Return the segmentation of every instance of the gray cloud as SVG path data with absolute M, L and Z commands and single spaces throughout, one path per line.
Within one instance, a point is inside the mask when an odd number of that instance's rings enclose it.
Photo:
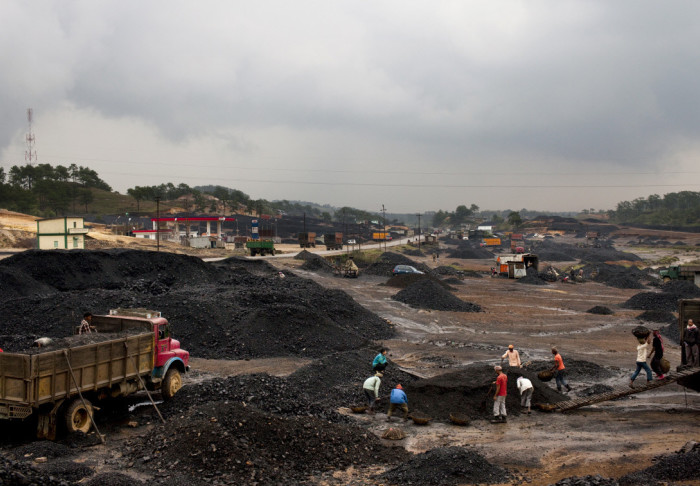
M 687 168 L 698 147 L 700 107 L 697 89 L 700 31 L 695 24 L 700 6 L 692 2 L 661 4 L 657 2 L 440 2 L 436 4 L 390 1 L 363 4 L 355 2 L 65 2 L 7 2 L 0 3 L 0 71 L 0 143 L 3 166 L 21 162 L 25 109 L 32 105 L 37 115 L 37 146 L 54 164 L 86 159 L 120 190 L 163 176 L 158 167 L 139 160 L 123 138 L 137 127 L 147 131 L 139 151 L 172 161 L 171 174 L 192 185 L 206 183 L 206 177 L 241 181 L 237 187 L 267 198 L 308 199 L 364 207 L 376 189 L 285 184 L 281 180 L 338 182 L 333 172 L 274 172 L 281 169 L 332 169 L 350 166 L 367 171 L 342 176 L 357 182 L 379 179 L 381 170 L 398 170 L 393 179 L 407 185 L 426 184 L 426 200 L 406 196 L 407 189 L 388 189 L 386 194 L 407 210 L 449 208 L 468 201 L 491 207 L 532 207 L 573 209 L 674 190 L 672 178 L 643 177 L 635 173 Z M 576 172 L 592 186 L 609 182 L 608 172 L 630 171 L 634 186 L 589 201 L 591 190 L 569 195 L 565 207 L 555 198 L 511 191 L 505 201 L 475 187 L 468 195 L 439 185 L 497 185 L 509 172 L 522 171 L 525 165 L 550 187 L 564 184 L 556 172 Z M 98 139 L 113 141 L 87 150 L 75 132 L 61 134 L 60 112 L 75 120 L 74 131 L 83 118 Z M 135 164 L 143 170 L 139 181 L 99 161 L 109 159 Z M 273 169 L 262 179 L 282 182 L 252 182 L 242 175 L 249 166 Z M 188 151 L 192 149 L 214 167 L 210 171 Z M 54 113 L 52 126 L 42 124 L 41 114 Z M 477 176 L 487 166 L 496 176 Z M 682 178 L 692 187 L 697 175 Z M 432 175 L 415 174 L 428 167 Z

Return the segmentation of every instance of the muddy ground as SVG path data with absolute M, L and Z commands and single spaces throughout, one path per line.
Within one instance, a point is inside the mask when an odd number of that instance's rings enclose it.
M 698 449 L 676 454 L 687 442 L 700 439 L 700 394 L 675 385 L 568 413 L 519 413 L 514 382 L 519 373 L 528 374 L 536 385 L 535 401 L 564 400 L 551 383 L 541 383 L 533 376 L 551 360 L 550 348 L 557 345 L 563 356 L 575 396 L 626 383 L 634 363 L 636 342 L 631 333 L 643 311 L 623 305 L 642 292 L 662 293 L 647 280 L 641 288 L 621 288 L 589 280 L 577 284 L 554 282 L 536 286 L 487 276 L 494 261 L 446 257 L 446 246 L 435 263 L 431 254 L 408 257 L 429 269 L 444 267 L 433 276 L 456 279 L 451 286 L 429 285 L 424 289 L 425 301 L 443 303 L 445 295 L 479 307 L 467 312 L 428 309 L 396 301 L 395 294 L 410 287 L 387 285 L 388 276 L 363 274 L 357 279 L 344 279 L 327 272 L 301 269 L 307 260 L 275 259 L 273 264 L 235 260 L 206 264 L 190 258 L 126 252 L 88 252 L 69 265 L 32 253 L 3 260 L 2 337 L 6 351 L 22 351 L 30 339 L 47 334 L 66 336 L 84 309 L 100 314 L 115 306 L 157 307 L 170 321 L 183 346 L 192 353 L 192 371 L 175 400 L 161 406 L 166 425 L 155 414 L 141 394 L 107 406 L 96 417 L 107 444 L 101 445 L 93 433 L 52 443 L 31 441 L 24 428 L 2 426 L 0 484 L 247 484 L 555 484 L 661 484 L 700 484 L 698 469 L 688 472 L 683 464 L 697 464 Z M 433 418 L 428 425 L 386 421 L 386 399 L 376 415 L 354 414 L 348 407 L 362 403 L 361 382 L 371 374 L 370 363 L 379 346 L 389 346 L 390 363 L 382 383 L 381 396 L 400 382 L 408 394 L 410 408 Z M 526 369 L 509 372 L 509 423 L 489 424 L 492 369 L 511 342 L 519 350 Z M 380 439 L 389 426 L 401 428 L 407 436 L 398 442 Z M 680 363 L 679 347 L 667 338 L 666 355 L 673 365 Z M 451 412 L 469 415 L 471 425 L 460 427 L 449 422 Z M 611 314 L 588 313 L 595 305 L 609 309 Z M 572 262 L 554 261 L 549 263 L 563 269 Z M 411 303 L 422 295 L 413 291 Z M 634 253 L 634 246 L 619 249 Z M 451 265 L 458 273 L 443 270 Z

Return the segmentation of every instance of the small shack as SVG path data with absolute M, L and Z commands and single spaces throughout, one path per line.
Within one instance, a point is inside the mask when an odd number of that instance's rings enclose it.
M 85 249 L 85 244 L 84 239 L 89 230 L 84 227 L 84 219 L 81 217 L 61 217 L 59 218 L 53 218 L 37 220 L 37 248 L 41 250 L 56 249 Z

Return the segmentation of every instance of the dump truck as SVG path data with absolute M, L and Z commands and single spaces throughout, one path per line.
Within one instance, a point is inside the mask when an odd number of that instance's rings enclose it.
M 517 279 L 527 276 L 527 269 L 531 267 L 537 270 L 539 265 L 538 256 L 534 254 L 517 253 L 515 254 L 499 255 L 496 259 L 498 273 L 502 276 Z
M 324 243 L 328 251 L 329 250 L 342 250 L 343 246 L 343 233 L 339 232 L 334 233 L 330 233 L 324 234 Z
M 182 386 L 182 374 L 189 370 L 189 353 L 180 347 L 180 342 L 172 338 L 169 322 L 156 311 L 117 309 L 110 311 L 109 315 L 94 315 L 91 322 L 97 332 L 53 340 L 51 344 L 22 353 L 0 352 L 0 420 L 24 420 L 36 415 L 37 421 L 37 437 L 55 440 L 58 429 L 71 433 L 80 431 L 86 433 L 91 429 L 94 404 L 108 399 L 126 396 L 143 389 L 160 390 L 164 400 L 170 400 Z
M 372 240 L 377 241 L 385 241 L 390 239 L 389 233 L 387 232 L 373 232 L 372 235 Z
M 298 234 L 298 241 L 301 248 L 308 248 L 312 247 L 315 248 L 316 244 L 316 233 L 312 232 L 304 232 Z
M 251 240 L 246 243 L 246 247 L 249 251 L 251 256 L 262 255 L 260 256 L 271 255 L 275 255 L 275 248 L 273 240 Z
M 689 280 L 694 282 L 694 284 L 700 286 L 700 265 L 674 265 L 660 271 L 660 276 L 665 283 L 671 280 Z
M 501 239 L 499 238 L 484 238 L 481 243 L 480 246 L 484 247 L 485 246 L 500 246 L 501 244 Z

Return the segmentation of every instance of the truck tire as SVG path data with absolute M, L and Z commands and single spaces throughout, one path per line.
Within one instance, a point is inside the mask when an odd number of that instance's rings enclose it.
M 161 389 L 162 396 L 164 400 L 170 400 L 177 392 L 182 386 L 182 378 L 180 372 L 174 368 L 170 368 L 167 372 L 164 379 L 162 384 Z
M 71 401 L 66 408 L 64 415 L 65 419 L 66 431 L 70 434 L 78 432 L 88 433 L 92 425 L 90 415 L 94 412 L 91 403 L 86 399 L 84 405 L 82 400 L 78 397 Z
M 275 253 L 275 249 L 272 249 L 272 254 L 274 257 Z

